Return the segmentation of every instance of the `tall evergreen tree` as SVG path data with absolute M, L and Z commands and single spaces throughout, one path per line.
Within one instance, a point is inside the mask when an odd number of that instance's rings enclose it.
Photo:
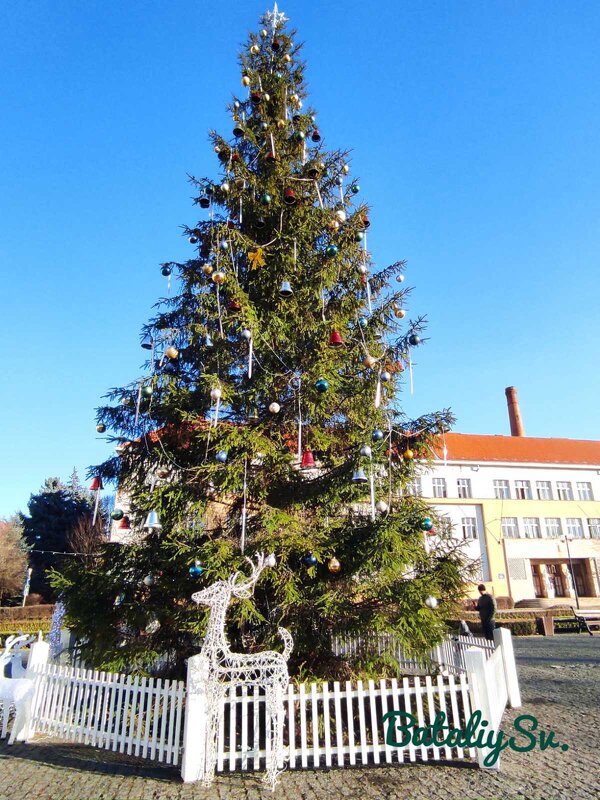
M 160 270 L 176 291 L 161 301 L 158 313 L 143 330 L 142 347 L 150 348 L 145 377 L 109 393 L 109 403 L 99 409 L 98 424 L 113 430 L 119 453 L 91 473 L 117 483 L 129 502 L 134 544 L 111 546 L 85 572 L 70 562 L 55 583 L 65 594 L 68 620 L 80 637 L 88 641 L 89 657 L 111 668 L 147 668 L 161 655 L 168 654 L 173 671 L 181 670 L 184 658 L 197 650 L 206 617 L 189 602 L 193 591 L 242 567 L 243 557 L 258 550 L 275 553 L 278 565 L 263 576 L 253 599 L 239 602 L 228 613 L 234 647 L 260 648 L 281 623 L 291 630 L 295 639 L 292 669 L 297 673 L 331 676 L 366 667 L 367 654 L 357 663 L 334 658 L 330 642 L 333 631 L 393 630 L 409 650 L 421 652 L 443 637 L 445 612 L 463 589 L 461 551 L 444 532 L 427 538 L 433 512 L 410 488 L 418 464 L 428 460 L 432 440 L 454 421 L 448 410 L 409 421 L 398 403 L 401 384 L 424 329 L 425 319 L 404 320 L 409 290 L 403 286 L 404 261 L 377 271 L 367 248 L 368 206 L 360 200 L 359 180 L 351 178 L 347 151 L 325 149 L 307 94 L 300 46 L 276 6 L 240 53 L 243 93 L 230 104 L 232 135 L 209 134 L 222 170 L 217 179 L 191 177 L 201 218 L 184 229 L 194 253 L 186 263 L 165 262 Z

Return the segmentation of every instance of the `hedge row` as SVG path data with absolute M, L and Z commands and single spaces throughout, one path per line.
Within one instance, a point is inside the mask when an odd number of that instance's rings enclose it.
M 10 607 L 0 607 L 0 626 L 8 622 L 27 620 L 39 620 L 51 619 L 55 605 L 31 605 L 23 607 L 18 606 Z
M 524 617 L 512 614 L 510 620 L 503 615 L 501 619 L 497 617 L 496 620 L 499 626 L 510 630 L 512 634 L 516 636 L 533 635 L 539 631 L 535 617 Z M 472 633 L 479 636 L 483 634 L 481 623 L 477 617 L 477 620 L 466 620 Z M 448 623 L 454 633 L 458 632 L 459 624 L 459 620 L 449 620 Z
M 49 634 L 51 627 L 51 619 L 45 620 L 34 620 L 16 621 L 12 622 L 8 621 L 4 621 L 0 622 L 0 637 L 4 638 L 8 636 L 21 633 L 34 634 L 41 630 L 43 634 Z

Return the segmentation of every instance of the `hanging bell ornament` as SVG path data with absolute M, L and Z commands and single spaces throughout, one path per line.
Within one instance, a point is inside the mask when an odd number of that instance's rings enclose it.
M 155 510 L 151 510 L 148 514 L 144 526 L 144 528 L 151 530 L 157 530 L 162 527 L 159 518 L 158 514 Z
M 122 519 L 124 515 L 124 512 L 120 509 L 116 508 L 114 508 L 110 515 L 112 520 L 118 521 Z
M 90 488 L 89 486 L 90 491 L 99 491 L 103 489 L 103 484 L 102 480 L 100 476 L 96 476 L 91 479 Z
M 153 340 L 151 336 L 149 335 L 145 335 L 142 340 L 141 342 L 141 346 L 143 349 L 152 350 L 153 346 Z
M 332 330 L 330 335 L 329 344 L 330 347 L 336 348 L 344 345 L 343 339 L 340 333 L 336 330 Z
M 244 74 L 241 81 L 243 86 L 249 86 L 251 82 L 249 76 L 245 75 Z
M 166 356 L 171 359 L 175 359 L 178 357 L 179 353 L 178 349 L 175 346 L 171 345 L 170 346 L 166 348 L 165 353 Z
M 141 393 L 142 397 L 149 398 L 152 396 L 153 392 L 153 387 L 150 385 L 146 385 L 142 387 Z
M 204 570 L 201 565 L 199 560 L 195 560 L 194 564 L 189 567 L 189 572 L 190 576 L 195 578 L 201 576 Z
M 277 38 L 273 38 L 273 40 L 271 46 L 273 51 L 277 52 L 281 49 L 281 44 Z
M 368 445 L 362 445 L 359 452 L 362 457 L 366 457 L 370 458 L 372 455 L 372 448 Z
M 427 517 L 422 520 L 421 524 L 421 528 L 426 531 L 430 531 L 434 526 L 432 519 L 428 517 Z
M 201 208 L 206 209 L 210 208 L 210 201 L 209 197 L 205 196 L 201 196 L 198 202 Z
M 303 558 L 303 562 L 306 566 L 311 567 L 316 565 L 317 564 L 317 560 L 313 553 L 311 552 Z
M 222 392 L 220 388 L 218 387 L 214 387 L 216 388 L 211 389 L 210 396 L 211 400 L 214 401 L 220 400 L 222 396 Z
M 131 530 L 131 528 L 130 521 L 128 516 L 124 516 L 120 521 L 116 528 L 119 530 Z
M 364 367 L 371 368 L 377 363 L 377 360 L 372 356 L 371 355 L 367 355 L 363 360 Z
M 373 431 L 372 436 L 372 440 L 376 442 L 380 441 L 384 439 L 384 432 L 379 429 L 377 429 Z
M 151 574 L 149 574 L 144 577 L 143 582 L 147 587 L 149 587 L 153 586 L 155 582 L 155 577 Z
M 370 225 L 370 220 L 368 216 L 366 215 L 362 215 L 361 221 L 362 221 L 363 228 L 366 229 L 371 226 Z
M 266 156 L 266 161 L 270 163 L 271 164 L 275 163 L 277 159 L 276 155 L 273 151 L 269 151 L 267 155 Z M 267 202 L 270 202 L 270 198 L 269 201 Z M 262 203 L 262 198 L 261 201 Z
M 270 194 L 266 193 L 262 193 L 259 199 L 260 204 L 265 205 L 265 206 L 270 204 L 272 199 Z
M 226 463 L 228 459 L 228 454 L 226 451 L 222 450 L 217 452 L 216 457 L 215 455 L 216 459 L 219 463 Z
M 329 244 L 326 248 L 326 256 L 330 258 L 335 257 L 338 253 L 338 249 L 337 245 L 333 244 Z
M 318 129 L 316 129 L 312 132 L 311 136 L 311 140 L 316 143 L 320 142 L 322 137 Z
M 100 424 L 96 425 L 96 431 L 99 433 L 104 433 L 106 430 L 106 426 L 102 423 L 98 423 Z
M 332 557 L 328 562 L 327 567 L 329 571 L 333 574 L 337 574 L 341 571 L 342 567 L 340 561 L 336 557 Z
M 250 100 L 252 104 L 257 105 L 260 103 L 263 97 L 262 93 L 259 91 L 252 91 L 250 94 Z
M 315 383 L 316 390 L 320 393 L 325 393 L 329 388 L 329 382 L 324 378 L 319 378 Z
M 380 376 L 380 380 L 383 382 L 390 382 L 392 377 L 390 372 L 386 371 L 383 371 Z
M 305 450 L 302 456 L 300 467 L 302 469 L 311 469 L 315 467 L 315 460 L 313 454 L 310 450 Z
M 161 274 L 165 277 L 169 277 L 172 273 L 172 269 L 171 267 L 167 265 L 163 265 L 161 269 Z
M 411 334 L 408 338 L 409 344 L 415 346 L 419 344 L 421 340 L 419 336 L 415 334 Z
M 290 298 L 293 294 L 293 290 L 289 281 L 283 280 L 279 290 L 279 296 L 283 298 Z
M 368 478 L 363 468 L 359 468 L 354 471 L 352 477 L 352 483 L 368 483 Z
M 432 596 L 428 596 L 425 601 L 425 605 L 432 610 L 438 607 L 438 600 L 434 597 Z
M 406 460 L 412 460 L 414 457 L 414 451 L 409 448 L 403 452 L 403 458 Z
M 226 276 L 224 272 L 220 271 L 216 272 L 212 275 L 212 281 L 217 285 L 223 285 L 226 279 Z
M 286 188 L 284 192 L 283 200 L 286 205 L 292 206 L 296 203 L 297 199 L 294 190 L 290 188 Z
M 269 406 L 268 408 L 269 412 L 273 414 L 277 414 L 279 413 L 281 408 L 279 403 L 275 402 L 272 402 Z
M 237 313 L 241 311 L 242 307 L 241 303 L 239 301 L 235 300 L 231 300 L 228 305 L 228 310 L 232 313 Z
M 380 513 L 386 513 L 388 510 L 388 505 L 385 501 L 379 500 L 375 505 L 376 510 Z

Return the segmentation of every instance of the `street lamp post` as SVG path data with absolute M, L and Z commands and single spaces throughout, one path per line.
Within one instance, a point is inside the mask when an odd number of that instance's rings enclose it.
M 569 544 L 573 537 L 568 535 L 564 535 L 563 539 L 566 544 L 569 563 L 569 567 L 573 585 L 575 595 L 576 605 L 577 609 L 580 609 L 579 599 L 575 577 L 573 567 Z

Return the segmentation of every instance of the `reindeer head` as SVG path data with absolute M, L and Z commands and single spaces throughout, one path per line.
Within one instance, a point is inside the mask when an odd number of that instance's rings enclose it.
M 274 565 L 275 559 L 273 553 L 265 558 L 264 553 L 256 553 L 256 565 L 250 558 L 246 557 L 251 566 L 251 576 L 243 580 L 239 581 L 240 572 L 236 572 L 227 579 L 223 580 L 218 580 L 205 589 L 193 594 L 191 599 L 198 604 L 213 606 L 220 604 L 228 605 L 232 595 L 244 599 L 251 597 L 254 586 L 265 568 Z

